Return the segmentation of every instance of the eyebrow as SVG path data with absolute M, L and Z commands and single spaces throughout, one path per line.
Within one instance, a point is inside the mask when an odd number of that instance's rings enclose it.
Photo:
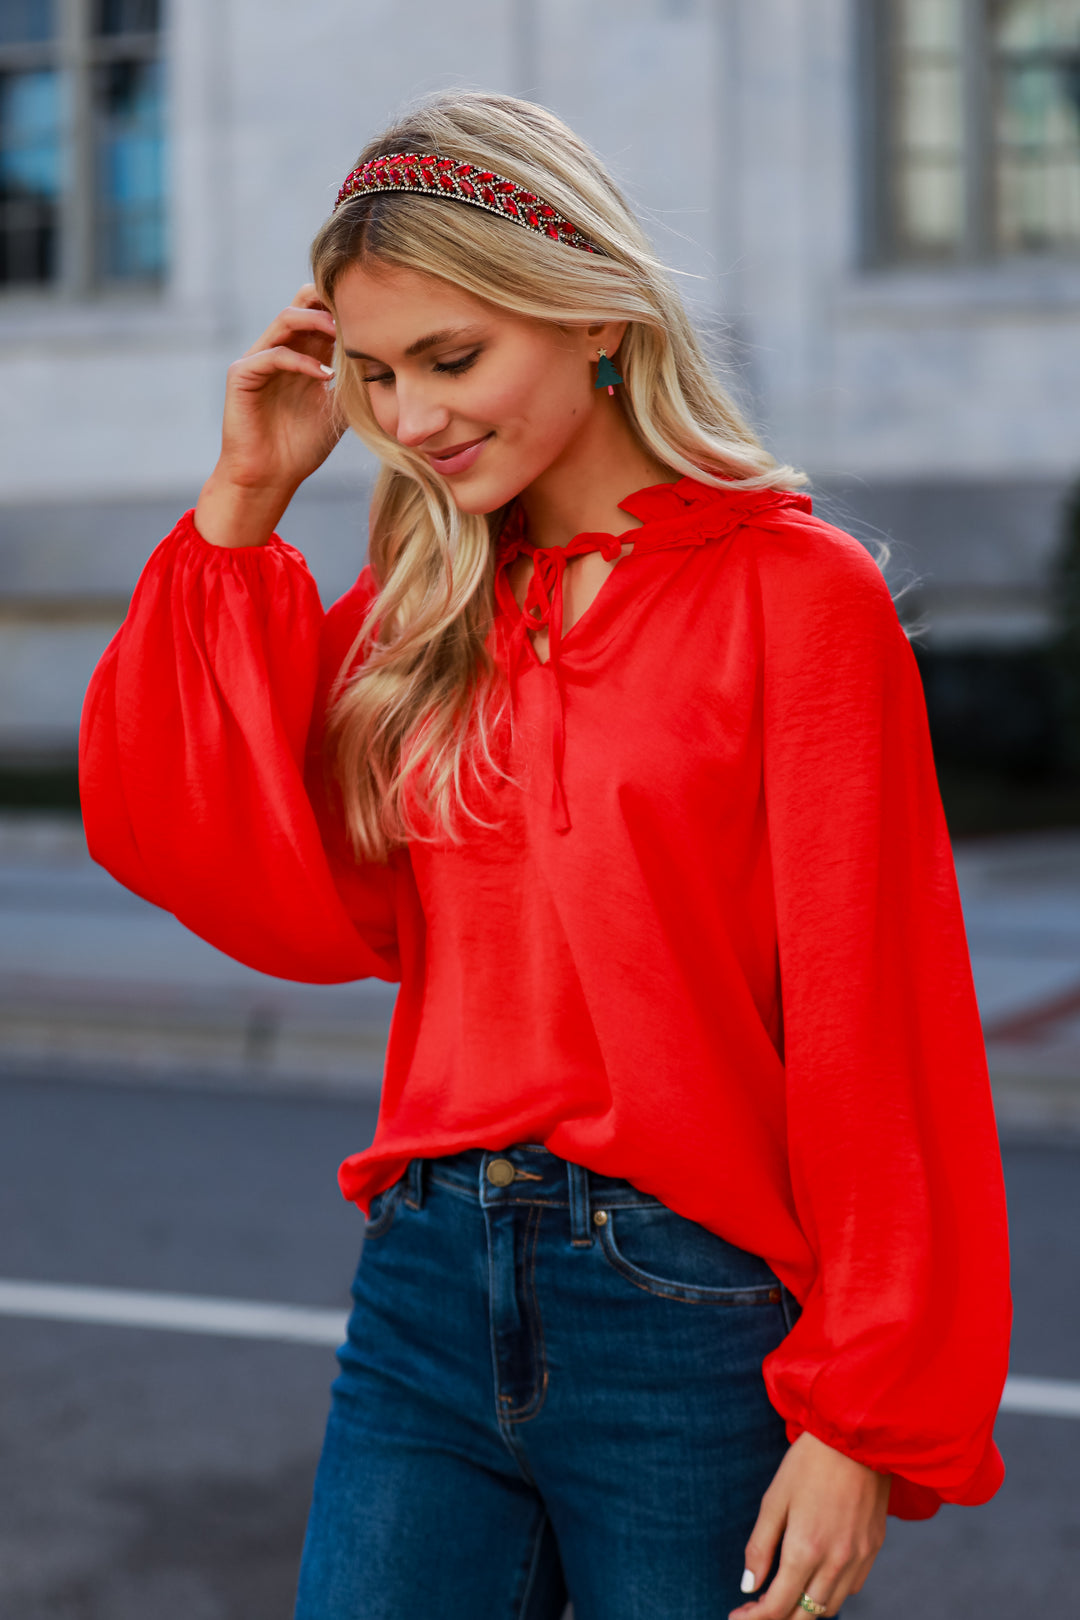
M 406 357 L 413 358 L 434 347 L 458 338 L 465 339 L 472 335 L 467 328 L 441 330 L 418 339 L 405 350 Z M 349 358 L 383 363 L 375 357 L 362 352 L 345 349 L 345 353 Z

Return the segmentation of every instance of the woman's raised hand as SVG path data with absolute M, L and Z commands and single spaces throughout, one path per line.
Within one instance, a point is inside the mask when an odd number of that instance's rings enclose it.
M 335 411 L 328 382 L 335 338 L 335 322 L 312 284 L 306 284 L 247 352 L 228 371 L 220 458 L 199 499 L 194 520 L 199 531 L 210 543 L 228 546 L 260 544 L 268 540 L 299 485 L 326 459 L 344 431 Z

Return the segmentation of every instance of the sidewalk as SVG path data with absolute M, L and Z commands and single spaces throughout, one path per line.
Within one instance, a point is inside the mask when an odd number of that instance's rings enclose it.
M 88 859 L 78 821 L 64 816 L 0 816 L 0 1069 L 114 1078 L 121 1081 L 368 1094 L 376 1094 L 396 988 L 374 981 L 342 986 L 305 986 L 272 979 L 240 966 L 185 931 L 172 917 L 131 896 Z M 971 841 L 957 848 L 957 862 L 999 1118 L 1004 1128 L 1080 1130 L 1080 831 Z
M 184 929 L 174 918 L 130 894 L 88 858 L 79 821 L 72 817 L 0 815 L 0 1069 L 141 1082 L 376 1095 L 396 988 L 375 980 L 340 986 L 304 986 L 265 976 L 236 963 Z
M 957 847 L 956 860 L 999 1120 L 1004 1127 L 1080 1130 L 1080 830 L 973 840 Z

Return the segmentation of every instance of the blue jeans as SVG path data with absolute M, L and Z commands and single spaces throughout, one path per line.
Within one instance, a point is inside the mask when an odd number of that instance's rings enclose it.
M 354 1301 L 314 1491 L 295 1620 L 559 1620 L 569 1593 L 577 1620 L 720 1620 L 739 1602 L 744 1546 L 786 1445 L 784 1426 L 766 1396 L 760 1364 L 793 1325 L 799 1307 L 762 1259 L 729 1244 L 623 1181 L 598 1176 L 530 1144 L 497 1154 L 479 1150 L 413 1163 L 404 1177 L 374 1201 L 353 1290 Z

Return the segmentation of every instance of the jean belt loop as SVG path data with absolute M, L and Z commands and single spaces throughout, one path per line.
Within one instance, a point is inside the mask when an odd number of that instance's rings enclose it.
M 424 1167 L 425 1161 L 421 1158 L 415 1158 L 410 1161 L 406 1175 L 405 1203 L 412 1209 L 418 1210 L 423 1207 L 424 1191 Z
M 571 1242 L 573 1246 L 591 1246 L 594 1241 L 591 1226 L 589 1173 L 586 1168 L 567 1161 L 571 1226 Z

